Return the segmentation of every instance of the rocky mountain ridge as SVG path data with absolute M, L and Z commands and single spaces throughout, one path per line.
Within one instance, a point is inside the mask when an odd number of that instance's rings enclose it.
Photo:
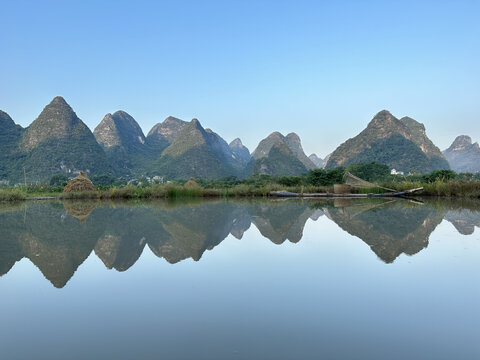
M 62 97 L 55 97 L 43 110 L 35 121 L 25 129 L 15 123 L 8 114 L 0 110 L 0 180 L 22 181 L 24 167 L 29 181 L 44 181 L 54 174 L 61 173 L 69 175 L 83 170 L 90 174 L 103 174 L 108 173 L 129 178 L 137 176 L 161 176 L 168 178 L 208 177 L 217 178 L 228 176 L 246 177 L 255 174 L 286 175 L 298 175 L 319 167 L 332 168 L 358 162 L 375 161 L 403 171 L 415 170 L 422 172 L 449 167 L 445 157 L 427 136 L 424 125 L 409 117 L 398 119 L 386 110 L 379 112 L 359 135 L 345 142 L 323 160 L 314 154 L 306 157 L 298 134 L 290 133 L 285 136 L 275 131 L 261 141 L 251 154 L 238 137 L 229 144 L 220 135 L 209 129 L 205 129 L 196 118 L 189 122 L 170 116 L 151 128 L 146 137 L 135 119 L 123 110 L 106 114 L 92 133 Z M 480 163 L 475 156 L 480 150 L 477 143 L 473 144 L 468 136 L 460 136 L 444 153 L 457 171 L 480 171 L 473 164 Z

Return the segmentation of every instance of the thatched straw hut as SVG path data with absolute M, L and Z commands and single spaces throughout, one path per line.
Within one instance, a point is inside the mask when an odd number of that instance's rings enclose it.
M 80 175 L 73 179 L 69 181 L 68 182 L 63 191 L 64 193 L 79 192 L 91 191 L 95 191 L 96 189 L 92 182 L 87 177 L 84 172 L 80 172 Z
M 347 194 L 351 193 L 351 186 L 346 184 L 334 184 L 334 194 Z
M 184 184 L 184 188 L 201 188 L 201 186 L 192 178 L 191 178 Z

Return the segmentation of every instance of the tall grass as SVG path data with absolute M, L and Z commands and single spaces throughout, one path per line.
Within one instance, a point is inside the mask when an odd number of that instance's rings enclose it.
M 123 187 L 113 187 L 106 189 L 92 192 L 74 193 L 61 193 L 60 198 L 66 199 L 87 198 L 110 199 L 143 199 L 166 198 L 181 198 L 202 197 L 221 196 L 221 192 L 214 189 L 192 188 L 186 188 L 180 185 L 172 184 L 159 185 L 143 186 L 128 185 Z
M 480 198 L 480 181 L 473 181 L 451 180 L 445 181 L 438 179 L 436 181 L 423 183 L 418 181 L 414 182 L 401 182 L 386 184 L 390 187 L 399 191 L 403 191 L 409 189 L 423 187 L 423 191 L 418 195 L 449 197 L 459 197 Z
M 25 199 L 25 194 L 21 191 L 19 189 L 13 188 L 3 188 L 1 189 L 0 190 L 0 201 L 4 202 L 5 201 L 19 201 Z

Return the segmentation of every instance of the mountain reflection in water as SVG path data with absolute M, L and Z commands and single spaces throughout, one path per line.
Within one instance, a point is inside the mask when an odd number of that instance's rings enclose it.
M 364 199 L 350 200 L 337 200 L 239 201 L 204 201 L 189 203 L 149 203 L 145 204 L 74 202 L 42 202 L 14 205 L 1 205 L 0 210 L 1 237 L 0 242 L 0 275 L 5 275 L 21 258 L 28 258 L 56 288 L 64 287 L 77 269 L 93 251 L 109 269 L 113 268 L 119 271 L 126 271 L 138 260 L 146 245 L 157 256 L 173 264 L 188 258 L 198 261 L 206 250 L 211 250 L 220 243 L 230 234 L 240 240 L 253 223 L 264 237 L 276 244 L 281 244 L 288 240 L 293 243 L 301 241 L 307 220 L 315 221 L 324 215 L 348 233 L 363 240 L 384 263 L 391 263 L 401 254 L 413 255 L 427 247 L 429 236 L 444 219 L 452 223 L 460 234 L 472 234 L 475 226 L 480 226 L 480 201 L 429 201 L 424 204 L 401 200 L 375 199 Z

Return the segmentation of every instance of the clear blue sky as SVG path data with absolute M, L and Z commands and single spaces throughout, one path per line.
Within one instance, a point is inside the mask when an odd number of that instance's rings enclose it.
M 8 112 L 17 123 L 26 127 L 55 95 L 62 95 L 92 131 L 106 113 L 121 109 L 130 113 L 147 133 L 154 124 L 171 115 L 187 120 L 195 117 L 229 141 L 238 136 L 251 150 L 272 131 L 298 132 L 307 153 L 315 152 L 323 157 L 342 142 L 360 132 L 379 110 L 388 109 L 397 117 L 408 115 L 426 124 L 428 134 L 441 149 L 446 148 L 458 134 L 470 134 L 476 142 L 480 139 L 480 1 L 472 1 L 150 1 L 0 1 L 0 109 Z

